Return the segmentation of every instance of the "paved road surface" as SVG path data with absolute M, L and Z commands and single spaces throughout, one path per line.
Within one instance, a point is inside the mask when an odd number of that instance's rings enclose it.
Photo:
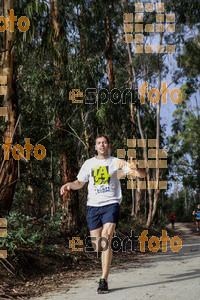
M 88 300 L 101 299 L 124 300 L 128 299 L 135 300 L 144 300 L 148 299 L 157 300 L 197 300 L 200 296 L 200 235 L 194 232 L 194 224 L 190 223 L 177 223 L 176 228 L 177 232 L 183 234 L 182 239 L 183 248 L 178 252 L 174 254 L 168 246 L 168 251 L 165 253 L 156 253 L 149 257 L 142 259 L 142 263 L 138 263 L 128 264 L 127 269 L 120 269 L 112 268 L 109 277 L 109 293 L 104 295 L 98 295 L 96 292 L 98 286 L 97 282 L 99 281 L 100 272 L 88 272 L 88 279 L 76 280 L 72 286 L 67 285 L 60 287 L 59 290 L 44 295 L 32 300 L 62 300 L 66 299 L 79 300 L 87 299 Z

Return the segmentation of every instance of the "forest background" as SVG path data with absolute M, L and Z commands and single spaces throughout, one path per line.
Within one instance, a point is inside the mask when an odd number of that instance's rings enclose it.
M 111 155 L 116 156 L 118 148 L 128 150 L 127 139 L 146 139 L 146 147 L 136 147 L 137 159 L 146 161 L 146 189 L 142 189 L 137 178 L 137 189 L 127 189 L 127 178 L 121 181 L 123 194 L 119 229 L 130 229 L 139 226 L 146 228 L 153 226 L 161 228 L 169 221 L 169 215 L 173 210 L 177 221 L 192 221 L 191 213 L 200 199 L 200 126 L 199 107 L 200 41 L 199 25 L 200 5 L 199 0 L 164 1 L 164 14 L 175 14 L 175 33 L 166 32 L 156 33 L 144 32 L 144 44 L 175 45 L 175 53 L 135 53 L 135 43 L 125 43 L 124 24 L 124 13 L 131 13 L 135 16 L 135 1 L 112 1 L 16 0 L 0 1 L 0 15 L 8 17 L 11 8 L 17 17 L 26 16 L 30 21 L 30 28 L 25 32 L 19 32 L 16 22 L 14 32 L 5 31 L 0 33 L 1 58 L 0 75 L 8 77 L 7 94 L 0 96 L 0 107 L 7 107 L 7 115 L 0 117 L 0 217 L 8 219 L 7 237 L 1 239 L 1 249 L 7 249 L 9 258 L 19 254 L 20 249 L 25 248 L 52 254 L 57 246 L 57 240 L 64 236 L 68 240 L 73 236 L 88 235 L 85 213 L 87 194 L 87 187 L 78 192 L 68 192 L 64 196 L 60 196 L 60 187 L 66 182 L 75 180 L 81 166 L 85 160 L 95 155 L 94 141 L 97 134 L 108 134 L 112 146 Z M 85 92 L 88 88 L 113 90 L 118 89 L 122 93 L 126 88 L 135 91 L 136 101 L 132 103 L 129 93 L 125 105 L 109 102 L 99 105 L 95 104 L 73 103 L 68 97 L 73 88 Z M 182 97 L 180 103 L 172 105 L 168 95 L 167 104 L 162 103 L 152 104 L 146 94 L 145 105 L 139 102 L 140 97 L 136 92 L 143 82 L 148 82 L 148 89 L 155 88 L 160 89 L 164 80 L 170 90 L 175 87 L 181 89 Z M 23 157 L 15 161 L 10 150 L 9 160 L 4 160 L 4 151 L 2 147 L 7 138 L 11 138 L 13 146 L 19 143 L 23 148 L 28 137 L 35 148 L 40 143 L 46 148 L 46 156 L 41 161 L 35 158 L 32 150 L 30 160 Z M 148 149 L 148 139 L 156 139 L 156 168 L 149 168 Z M 159 149 L 167 149 L 167 168 L 162 169 L 158 167 Z M 156 23 L 156 11 L 144 13 L 143 25 Z M 167 181 L 167 189 L 160 189 L 158 180 Z M 137 3 L 151 3 L 155 5 L 156 1 L 137 1 Z M 155 189 L 150 189 L 150 181 L 155 181 Z M 133 21 L 133 33 L 136 27 Z M 105 98 L 103 92 L 99 97 Z

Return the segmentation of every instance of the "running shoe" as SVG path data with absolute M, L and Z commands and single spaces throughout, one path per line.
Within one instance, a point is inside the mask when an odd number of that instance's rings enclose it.
M 97 290 L 97 293 L 100 294 L 108 293 L 108 284 L 106 280 L 104 279 L 100 279 L 99 284 L 99 286 Z

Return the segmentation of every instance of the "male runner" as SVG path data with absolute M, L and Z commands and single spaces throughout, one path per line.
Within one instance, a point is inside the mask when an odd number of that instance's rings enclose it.
M 99 155 L 85 161 L 80 170 L 76 181 L 67 183 L 61 187 L 61 196 L 65 191 L 81 189 L 85 183 L 89 181 L 88 188 L 88 194 L 86 214 L 86 218 L 90 232 L 90 236 L 93 241 L 93 247 L 96 252 L 101 251 L 101 246 L 105 247 L 106 243 L 100 245 L 99 240 L 102 236 L 104 242 L 107 241 L 107 249 L 102 252 L 102 276 L 99 282 L 99 286 L 97 292 L 100 294 L 108 292 L 108 285 L 107 281 L 112 257 L 112 251 L 110 246 L 110 242 L 113 236 L 114 231 L 118 223 L 119 217 L 119 209 L 122 198 L 121 187 L 119 179 L 119 172 L 116 171 L 120 169 L 120 177 L 124 177 L 125 173 L 129 175 L 135 175 L 142 178 L 146 176 L 144 170 L 138 168 L 136 164 L 131 160 L 128 164 L 128 168 L 124 168 L 125 164 L 125 161 L 111 156 L 109 154 L 110 145 L 108 137 L 104 135 L 99 135 L 95 141 L 95 149 Z
M 198 204 L 196 209 L 194 210 L 192 214 L 195 215 L 196 225 L 196 230 L 199 231 L 200 216 L 200 204 Z

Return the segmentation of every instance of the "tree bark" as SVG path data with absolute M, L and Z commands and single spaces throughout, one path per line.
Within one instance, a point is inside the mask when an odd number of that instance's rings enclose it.
M 62 226 L 62 230 L 66 232 L 71 232 L 69 233 L 75 232 L 77 226 L 78 214 L 78 209 L 79 205 L 78 196 L 77 192 L 71 191 L 69 191 L 63 195 L 63 204 L 62 208 L 63 212 L 62 221 L 63 219 Z M 71 167 L 69 170 L 66 155 L 63 155 L 61 163 L 61 168 L 63 172 L 63 183 L 71 182 L 75 180 L 76 179 L 77 171 L 76 169 Z
M 68 191 L 63 195 L 63 206 L 62 204 L 63 214 L 62 218 L 63 222 L 61 227 L 63 231 L 67 231 L 72 232 L 74 231 L 77 225 L 77 221 L 78 201 L 77 192 L 72 193 Z M 57 20 L 58 14 L 58 0 L 50 0 L 50 12 L 52 20 L 54 30 L 53 34 L 52 39 L 53 46 L 55 50 L 55 53 L 57 53 L 58 57 L 55 57 L 54 62 L 55 67 L 58 67 L 60 63 L 64 63 L 64 59 L 61 54 L 57 49 L 57 39 L 60 33 L 60 28 Z M 61 168 L 63 173 L 62 181 L 64 185 L 67 182 L 74 181 L 76 178 L 77 170 L 70 165 L 69 164 L 68 154 L 71 149 L 64 149 L 61 160 Z M 55 206 L 53 196 L 52 194 L 52 204 L 51 211 L 53 211 Z M 57 116 L 56 122 L 56 126 L 60 126 L 60 121 Z M 58 81 L 54 83 L 62 88 L 62 83 Z M 67 130 L 71 132 L 71 129 L 67 125 Z M 59 72 L 55 75 L 60 76 Z M 64 134 L 61 134 L 62 139 Z M 64 133 L 65 137 L 67 135 Z
M 17 109 L 18 108 L 16 96 L 14 90 L 13 74 L 14 72 L 14 52 L 13 48 L 14 40 L 14 33 L 10 31 L 8 25 L 8 29 L 3 32 L 3 37 L 2 50 L 1 59 L 0 72 L 0 76 L 7 76 L 7 94 L 3 96 L 2 103 L 3 107 L 7 107 L 7 115 L 6 119 L 9 122 L 3 136 L 3 142 L 5 142 L 8 138 L 12 138 L 12 144 L 16 142 L 17 136 L 17 131 L 14 132 L 16 122 L 18 114 Z M 17 180 L 17 161 L 12 157 L 11 150 L 9 160 L 4 161 L 4 152 L 0 160 L 0 170 L 1 168 L 0 177 L 0 209 L 4 210 L 9 211 L 13 202 L 13 198 L 16 184 Z M 10 10 L 14 8 L 14 0 L 7 0 L 2 2 L 2 10 L 4 18 L 8 18 L 10 14 Z
M 107 60 L 107 72 L 109 84 L 109 88 L 110 90 L 114 88 L 115 84 L 115 80 L 113 70 L 112 53 L 112 42 L 111 25 L 111 20 L 109 14 L 109 3 L 107 3 L 105 20 L 106 34 L 106 47 L 105 56 Z
M 160 189 L 159 188 L 159 179 L 160 175 L 159 162 L 159 154 L 160 136 L 160 118 L 161 102 L 161 98 L 160 100 L 157 104 L 157 116 L 156 135 L 156 189 L 154 193 L 154 200 L 153 207 L 151 223 L 154 220 L 157 209 L 157 205 L 158 205 Z M 160 92 L 161 88 L 161 73 L 160 64 L 158 67 L 158 89 Z M 163 32 L 160 35 L 160 45 L 162 45 Z M 158 58 L 159 60 L 159 57 Z
M 84 42 L 84 36 L 81 29 L 82 29 L 83 25 L 81 21 L 83 17 L 83 8 L 81 5 L 80 14 L 80 20 L 78 24 L 79 35 L 80 39 L 80 53 L 82 62 L 86 65 L 89 62 L 87 62 L 85 49 Z M 87 157 L 90 158 L 90 149 L 89 140 L 89 136 L 87 132 L 87 126 L 86 122 L 85 113 L 83 108 L 81 108 L 81 118 L 83 127 L 83 131 L 85 142 L 87 148 L 86 149 L 87 153 Z M 88 73 L 89 72 L 85 72 L 85 80 L 86 86 L 88 86 L 90 85 L 92 80 L 91 79 Z
M 147 186 L 149 197 L 149 202 L 150 200 L 149 207 L 151 207 L 152 206 L 151 191 L 149 187 L 149 178 L 150 180 L 149 172 L 147 156 L 147 149 L 146 144 L 144 148 L 143 146 L 143 157 L 145 161 L 146 166 L 147 182 Z M 134 87 L 135 91 L 138 91 L 137 79 L 135 70 L 133 64 L 132 60 L 131 49 L 130 44 L 127 44 L 129 59 L 130 64 L 134 82 Z M 135 210 L 135 217 L 137 217 L 137 215 L 140 210 L 140 209 L 141 189 L 137 189 L 136 194 L 136 199 Z M 144 139 L 144 136 L 141 123 L 140 114 L 140 110 L 138 106 L 136 109 L 137 116 L 137 120 L 138 128 L 140 133 L 141 139 Z M 133 122 L 135 121 L 134 116 L 134 107 L 132 103 L 131 103 L 130 107 L 131 117 L 131 121 Z M 132 196 L 133 198 L 133 193 Z
M 153 204 L 152 217 L 151 222 L 153 222 L 157 210 L 157 206 L 159 198 L 160 189 L 159 188 L 159 178 L 160 174 L 159 165 L 159 153 L 160 135 L 160 117 L 161 99 L 157 104 L 157 118 L 156 135 L 156 189 L 154 193 L 154 200 Z M 158 89 L 160 92 L 161 86 L 161 73 L 159 68 L 158 72 L 159 78 Z
M 85 120 L 85 116 L 84 111 L 85 110 L 81 109 L 81 116 L 84 132 L 84 134 L 86 146 L 88 148 L 86 148 L 88 160 L 90 157 L 90 147 L 89 140 L 89 136 L 87 132 L 87 128 Z

